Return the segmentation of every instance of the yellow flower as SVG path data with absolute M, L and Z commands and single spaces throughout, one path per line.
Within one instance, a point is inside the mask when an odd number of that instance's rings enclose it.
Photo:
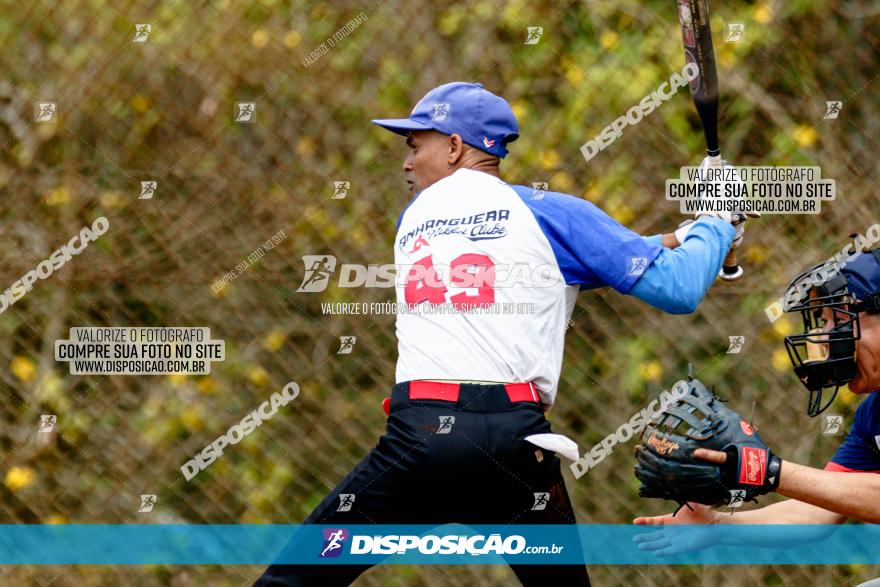
M 286 339 L 286 336 L 282 330 L 272 330 L 266 337 L 263 344 L 266 349 L 272 351 L 277 351 L 284 343 Z
M 183 374 L 179 373 L 175 373 L 168 376 L 171 386 L 176 389 L 181 387 L 185 384 L 187 380 L 187 376 Z
M 765 262 L 767 255 L 766 248 L 758 244 L 753 244 L 746 247 L 744 253 L 744 257 L 747 262 L 752 265 L 757 264 L 761 264 Z
M 513 110 L 514 114 L 518 120 L 521 120 L 525 115 L 528 110 L 528 105 L 525 101 L 521 100 L 515 100 L 511 105 L 511 109 Z
M 756 5 L 753 11 L 753 17 L 758 23 L 765 24 L 769 22 L 772 19 L 773 15 L 772 11 L 766 2 L 763 2 L 757 5 Z
M 214 393 L 216 386 L 214 380 L 210 377 L 204 377 L 199 380 L 196 385 L 200 392 L 209 395 Z
M 618 36 L 616 32 L 612 31 L 606 31 L 601 34 L 599 41 L 601 46 L 605 49 L 609 49 L 613 47 L 617 44 L 618 40 Z
M 799 125 L 794 132 L 794 139 L 800 147 L 808 148 L 814 145 L 818 139 L 818 135 L 815 129 L 809 125 Z
M 62 186 L 59 186 L 48 191 L 44 197 L 44 202 L 49 205 L 58 205 L 70 202 L 70 194 L 66 187 Z
M 568 194 L 574 186 L 574 181 L 570 174 L 564 171 L 560 171 L 551 178 L 549 184 L 554 191 L 560 191 Z
M 290 31 L 284 36 L 283 42 L 286 48 L 291 49 L 296 47 L 300 44 L 302 36 L 296 31 Z
M 610 215 L 621 224 L 626 225 L 635 218 L 635 214 L 632 208 L 626 205 L 622 205 L 618 206 L 613 206 L 610 212 Z
M 311 137 L 301 137 L 297 142 L 296 146 L 296 150 L 299 155 L 306 156 L 310 156 L 314 153 L 315 149 L 315 140 Z
M 662 365 L 657 359 L 640 364 L 640 373 L 642 378 L 651 381 L 656 381 L 660 379 L 663 373 Z
M 734 62 L 734 58 L 732 52 L 728 51 L 722 51 L 719 55 L 718 63 L 722 68 L 727 69 L 731 67 Z
M 785 373 L 791 369 L 791 363 L 787 351 L 783 348 L 778 348 L 772 353 L 771 362 L 772 365 L 777 371 Z
M 32 484 L 36 478 L 36 475 L 33 469 L 29 467 L 24 467 L 14 466 L 8 470 L 3 482 L 10 490 L 15 491 L 22 489 Z
M 199 429 L 203 428 L 203 420 L 200 407 L 191 406 L 181 412 L 179 420 L 182 425 L 188 429 Z
M 132 107 L 136 112 L 141 113 L 146 112 L 149 108 L 150 103 L 147 97 L 141 94 L 137 94 L 131 99 L 130 103 Z
M 560 158 L 558 152 L 552 149 L 542 152 L 540 159 L 540 164 L 546 169 L 554 168 L 559 164 Z
M 466 14 L 463 8 L 458 7 L 454 7 L 441 14 L 437 24 L 437 30 L 441 35 L 450 36 L 457 32 Z
M 252 34 L 251 39 L 251 43 L 255 48 L 260 49 L 264 47 L 269 43 L 270 37 L 266 31 L 262 29 L 256 29 Z
M 859 395 L 854 393 L 849 390 L 848 386 L 841 389 L 838 396 L 842 402 L 846 405 L 850 407 L 857 403 L 859 399 Z
M 249 372 L 248 377 L 253 384 L 261 387 L 266 385 L 268 382 L 268 375 L 265 370 L 261 367 L 255 367 Z
M 773 322 L 773 330 L 781 337 L 787 336 L 795 332 L 795 326 L 794 321 L 790 316 L 786 315 Z
M 106 208 L 114 208 L 118 207 L 122 204 L 122 200 L 121 196 L 119 192 L 114 190 L 109 191 L 105 192 L 101 195 L 100 201 L 101 205 Z
M 233 282 L 227 282 L 217 289 L 213 287 L 211 289 L 211 295 L 214 297 L 225 297 L 227 294 L 229 289 L 233 286 Z
M 582 82 L 584 76 L 584 72 L 582 68 L 577 66 L 578 65 L 570 64 L 572 65 L 566 68 L 565 75 L 568 82 L 573 85 L 576 85 Z
M 36 368 L 33 362 L 28 358 L 20 355 L 13 358 L 10 365 L 10 369 L 13 374 L 24 383 L 30 382 L 34 377 L 36 373 Z
M 39 396 L 45 400 L 50 401 L 59 401 L 63 404 L 68 404 L 69 395 L 62 395 L 62 379 L 57 375 L 50 373 L 41 377 L 37 384 Z
M 594 183 L 589 186 L 584 192 L 584 197 L 591 202 L 596 203 L 600 201 L 602 193 L 599 185 Z

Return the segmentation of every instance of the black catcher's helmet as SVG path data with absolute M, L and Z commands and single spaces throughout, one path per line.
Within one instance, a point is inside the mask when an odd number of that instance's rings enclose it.
M 851 381 L 857 375 L 856 358 L 856 341 L 860 339 L 859 312 L 880 313 L 880 248 L 860 254 L 841 268 L 837 263 L 823 263 L 812 267 L 794 279 L 787 290 L 783 308 L 787 312 L 800 312 L 803 322 L 803 333 L 785 336 L 785 345 L 797 376 L 810 392 L 807 414 L 816 416 L 826 409 L 833 400 L 839 387 Z M 826 402 L 822 400 L 825 389 L 833 389 Z M 830 325 L 826 319 L 829 315 L 825 308 L 830 309 L 833 321 Z

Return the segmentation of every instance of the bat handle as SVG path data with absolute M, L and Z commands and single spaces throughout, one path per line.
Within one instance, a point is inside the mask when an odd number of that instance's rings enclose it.
M 728 253 L 723 262 L 722 270 L 718 273 L 720 278 L 726 281 L 736 281 L 740 279 L 744 272 L 741 266 L 738 264 L 735 249 L 731 249 Z

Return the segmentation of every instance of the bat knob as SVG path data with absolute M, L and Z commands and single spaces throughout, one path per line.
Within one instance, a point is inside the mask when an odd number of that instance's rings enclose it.
M 738 280 L 743 276 L 744 272 L 740 265 L 736 265 L 732 266 L 723 266 L 719 273 L 720 278 L 726 281 L 734 281 Z

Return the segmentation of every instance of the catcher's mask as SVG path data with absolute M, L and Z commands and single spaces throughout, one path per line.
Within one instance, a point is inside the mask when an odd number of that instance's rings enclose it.
M 856 356 L 856 341 L 860 339 L 859 312 L 880 313 L 880 248 L 861 254 L 841 268 L 835 263 L 818 264 L 799 275 L 789 285 L 784 306 L 785 312 L 800 312 L 803 322 L 803 333 L 785 336 L 785 345 L 797 376 L 809 391 L 808 415 L 816 416 L 826 409 L 834 399 L 839 387 L 851 381 L 857 375 Z M 823 396 L 826 389 L 833 389 L 826 401 Z

